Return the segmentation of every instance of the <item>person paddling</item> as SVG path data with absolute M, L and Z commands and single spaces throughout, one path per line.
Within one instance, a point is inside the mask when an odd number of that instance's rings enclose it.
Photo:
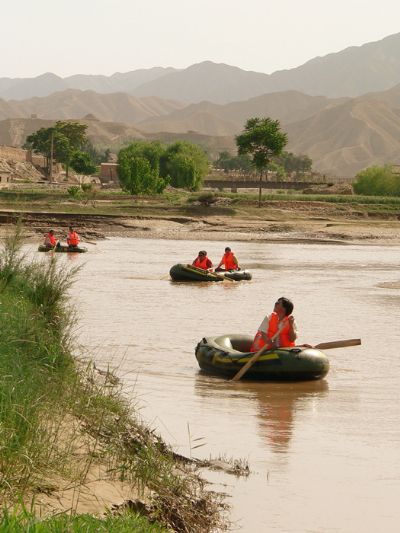
M 70 248 L 74 248 L 78 247 L 80 240 L 78 233 L 76 232 L 72 226 L 71 227 L 70 225 L 69 230 L 67 237 L 67 243 Z
M 223 271 L 221 270 L 229 271 L 233 271 L 240 270 L 239 264 L 237 259 L 233 252 L 232 252 L 230 247 L 226 247 L 225 252 L 219 264 L 215 270 L 218 271 Z M 222 265 L 224 265 L 224 269 L 221 268 Z
M 211 261 L 207 256 L 207 252 L 204 250 L 200 250 L 197 257 L 193 262 L 192 265 L 196 267 L 207 271 L 211 271 L 213 266 Z
M 54 230 L 51 229 L 45 236 L 44 243 L 45 246 L 50 250 L 55 248 L 58 244 L 56 239 L 54 235 Z
M 290 347 L 295 346 L 295 341 L 297 338 L 297 328 L 295 320 L 292 314 L 294 306 L 290 300 L 284 297 L 280 297 L 275 303 L 273 312 L 265 317 L 258 329 L 250 349 L 251 352 L 257 352 L 267 344 L 270 344 L 270 348 L 283 347 Z M 271 339 L 275 336 L 275 340 Z

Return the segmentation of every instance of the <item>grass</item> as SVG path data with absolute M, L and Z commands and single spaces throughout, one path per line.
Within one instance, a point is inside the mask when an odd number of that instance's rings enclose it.
M 167 531 L 164 527 L 150 522 L 145 518 L 136 513 L 133 513 L 128 511 L 116 516 L 109 514 L 104 518 L 98 518 L 88 514 L 76 515 L 69 515 L 65 513 L 43 520 L 37 518 L 33 512 L 26 509 L 24 505 L 20 504 L 10 511 L 6 507 L 0 519 L 0 533 L 14 533 L 18 531 L 23 531 L 27 533 L 105 533 L 113 532 L 118 533 L 166 533 Z
M 162 528 L 205 533 L 212 530 L 221 520 L 219 499 L 204 490 L 202 481 L 190 468 L 178 463 L 173 453 L 158 436 L 136 418 L 133 408 L 123 398 L 115 377 L 111 372 L 97 373 L 90 361 L 78 363 L 72 356 L 71 328 L 74 324 L 74 313 L 68 302 L 67 290 L 79 270 L 61 268 L 55 259 L 29 262 L 21 253 L 20 226 L 14 235 L 8 238 L 0 256 L 0 503 L 4 510 L 0 531 L 24 530 L 33 531 L 139 531 L 143 529 L 128 529 L 133 516 L 111 517 L 99 522 L 90 517 L 75 516 L 79 507 L 80 487 L 86 484 L 89 474 L 95 469 L 102 468 L 110 481 L 127 483 L 146 500 L 146 516 Z M 32 502 L 40 494 L 54 495 L 56 501 L 58 491 L 67 486 L 75 486 L 71 514 L 37 522 L 34 514 L 18 507 L 21 502 Z M 14 527 L 17 520 L 21 528 Z
M 95 205 L 90 205 L 78 199 L 71 199 L 66 189 L 55 189 L 44 186 L 40 188 L 30 188 L 15 190 L 0 190 L 0 208 L 7 209 L 13 208 L 17 211 L 48 212 L 58 212 L 68 214 L 93 215 L 124 215 L 128 216 L 137 215 L 159 216 L 172 215 L 189 215 L 198 216 L 200 212 L 205 215 L 236 215 L 236 209 L 240 209 L 243 214 L 254 215 L 254 208 L 258 203 L 258 193 L 241 193 L 217 192 L 214 194 L 231 205 L 212 205 L 203 212 L 196 204 L 199 197 L 203 193 L 190 193 L 186 191 L 165 191 L 162 195 L 133 197 L 120 190 L 99 190 L 96 194 L 96 200 Z M 304 194 L 288 191 L 282 192 L 276 191 L 262 195 L 262 207 L 258 214 L 284 202 L 285 208 L 295 211 L 302 205 L 314 202 L 336 205 L 340 212 L 340 205 L 348 212 L 349 208 L 366 216 L 378 214 L 391 216 L 397 213 L 400 207 L 400 197 L 367 196 L 355 195 Z

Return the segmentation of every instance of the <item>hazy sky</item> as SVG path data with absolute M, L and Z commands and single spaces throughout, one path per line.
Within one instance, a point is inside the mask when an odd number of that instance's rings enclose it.
M 181 68 L 206 60 L 230 64 L 249 70 L 270 73 L 276 70 L 295 67 L 316 56 L 338 51 L 350 46 L 360 45 L 400 31 L 400 0 L 221 0 L 0 0 L 2 4 L 0 42 L 0 77 L 28 77 L 50 72 L 63 76 L 79 73 L 109 75 L 117 71 L 122 72 L 155 66 L 170 66 Z

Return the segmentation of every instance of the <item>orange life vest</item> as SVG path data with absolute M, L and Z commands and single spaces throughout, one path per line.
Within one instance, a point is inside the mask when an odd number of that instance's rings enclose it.
M 290 327 L 289 322 L 289 317 L 287 316 L 283 318 L 284 325 L 279 335 L 279 341 L 277 344 L 281 347 L 291 347 L 295 346 L 295 342 L 290 340 L 289 335 L 289 331 Z M 272 312 L 269 319 L 268 329 L 266 333 L 269 339 L 273 337 L 278 331 L 279 325 L 279 318 L 276 312 Z M 255 336 L 250 351 L 257 351 L 264 347 L 266 343 L 262 336 L 262 332 L 258 331 Z
M 237 270 L 238 266 L 236 264 L 234 260 L 234 256 L 233 252 L 226 252 L 223 257 L 222 260 L 223 265 L 224 263 L 225 269 L 226 270 Z
M 194 262 L 194 266 L 201 269 L 206 270 L 209 268 L 211 268 L 212 264 L 208 257 L 206 256 L 202 259 L 198 256 Z
M 67 239 L 67 241 L 68 245 L 73 246 L 77 246 L 79 243 L 79 238 L 78 234 L 74 231 L 73 232 L 69 232 Z
M 56 244 L 56 238 L 50 233 L 48 233 L 45 238 L 45 245 L 48 246 L 54 247 Z

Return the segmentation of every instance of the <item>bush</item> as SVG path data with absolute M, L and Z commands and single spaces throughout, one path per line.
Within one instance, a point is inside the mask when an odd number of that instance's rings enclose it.
M 400 196 L 400 176 L 394 174 L 389 165 L 385 165 L 384 167 L 372 166 L 360 172 L 356 175 L 356 179 L 353 185 L 354 190 L 357 194 L 373 196 Z
M 74 199 L 79 199 L 81 195 L 82 190 L 80 186 L 72 186 L 67 189 L 67 191 L 69 196 Z

